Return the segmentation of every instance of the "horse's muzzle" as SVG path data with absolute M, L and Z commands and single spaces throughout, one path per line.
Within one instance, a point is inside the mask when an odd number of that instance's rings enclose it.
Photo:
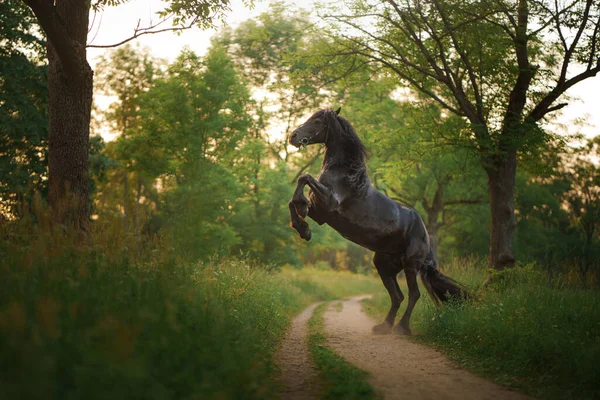
M 290 144 L 296 147 L 299 147 L 303 145 L 306 145 L 308 141 L 308 138 L 304 138 L 299 141 L 298 140 L 298 133 L 294 131 L 290 136 L 289 141 Z M 306 143 L 304 142 L 306 139 Z

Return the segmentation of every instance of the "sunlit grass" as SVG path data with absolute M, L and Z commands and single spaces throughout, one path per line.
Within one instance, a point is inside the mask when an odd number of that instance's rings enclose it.
M 286 280 L 290 282 L 296 287 L 300 288 L 302 292 L 309 295 L 316 300 L 326 300 L 337 299 L 360 294 L 368 294 L 380 291 L 383 286 L 378 278 L 374 276 L 366 276 L 345 271 L 322 270 L 308 267 L 303 269 L 287 268 L 282 269 L 281 276 Z
M 479 289 L 487 278 L 488 274 L 487 269 L 483 262 L 477 259 L 461 258 L 451 259 L 447 264 L 439 266 L 441 271 L 466 287 L 472 294 L 479 294 Z M 381 284 L 376 290 L 369 292 L 374 294 L 371 299 L 363 300 L 363 305 L 366 312 L 382 322 L 386 315 L 390 307 L 390 301 L 389 294 Z M 421 296 L 412 314 L 411 321 L 411 328 L 414 333 L 423 332 L 428 324 L 428 320 L 425 316 L 428 309 L 435 309 L 435 305 L 427 293 L 423 285 L 419 282 Z M 398 282 L 403 293 L 406 299 L 408 298 L 408 289 L 403 272 L 398 277 Z M 408 302 L 406 300 L 402 302 L 401 307 L 398 312 L 398 320 L 405 311 Z

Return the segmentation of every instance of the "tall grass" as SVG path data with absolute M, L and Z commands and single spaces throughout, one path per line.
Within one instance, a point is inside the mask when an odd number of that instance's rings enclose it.
M 337 278 L 322 272 L 323 282 L 311 276 L 317 271 L 300 271 L 270 272 L 257 263 L 233 259 L 191 264 L 172 251 L 172 246 L 160 240 L 142 245 L 135 238 L 127 237 L 113 223 L 93 231 L 93 244 L 82 245 L 79 239 L 44 224 L 42 215 L 35 228 L 22 223 L 0 232 L 0 344 L 0 391 L 2 399 L 265 399 L 277 397 L 278 387 L 274 355 L 292 316 L 312 301 L 359 293 L 365 290 L 360 276 L 354 285 L 354 276 L 339 274 Z
M 451 304 L 438 308 L 422 297 L 413 316 L 413 323 L 416 339 L 436 346 L 450 355 L 462 364 L 492 378 L 501 383 L 520 388 L 529 393 L 551 399 L 585 399 L 600 398 L 600 373 L 598 367 L 600 360 L 600 292 L 572 285 L 554 277 L 550 284 L 544 272 L 529 266 L 510 270 L 496 277 L 494 285 L 478 292 L 479 299 L 469 303 Z M 367 306 L 371 312 L 381 316 L 389 305 L 381 294 Z M 446 272 L 458 280 L 469 281 L 463 274 L 469 274 L 469 269 L 450 269 Z M 472 283 L 480 281 L 480 272 L 476 272 L 471 279 Z
M 453 258 L 440 268 L 442 272 L 463 285 L 473 294 L 477 294 L 479 288 L 488 277 L 487 267 L 477 258 Z M 382 284 L 378 289 L 370 292 L 374 294 L 371 299 L 363 300 L 363 305 L 366 312 L 374 317 L 383 321 L 390 307 L 390 300 L 389 295 Z M 420 283 L 421 296 L 413 312 L 410 323 L 413 331 L 418 334 L 426 330 L 430 321 L 424 316 L 428 309 L 435 309 L 435 305 L 431 299 L 427 294 L 422 284 Z M 403 272 L 398 277 L 398 282 L 403 293 L 408 300 L 408 288 Z M 398 318 L 400 318 L 404 312 L 408 301 L 406 300 L 402 302 L 400 310 L 398 312 Z

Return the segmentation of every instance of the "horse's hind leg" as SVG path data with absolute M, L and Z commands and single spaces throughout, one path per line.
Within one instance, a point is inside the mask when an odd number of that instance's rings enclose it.
M 404 297 L 401 291 L 396 278 L 401 269 L 401 265 L 399 261 L 392 256 L 381 253 L 375 253 L 373 261 L 381 279 L 390 296 L 391 306 L 389 311 L 383 323 L 373 327 L 373 333 L 380 334 L 389 333 L 392 329 L 397 312 Z
M 408 263 L 405 268 L 405 274 L 408 286 L 409 293 L 408 294 L 408 302 L 406 310 L 399 323 L 394 329 L 397 333 L 405 335 L 411 335 L 410 320 L 411 315 L 416 303 L 420 297 L 420 293 L 417 281 L 417 266 L 413 263 Z

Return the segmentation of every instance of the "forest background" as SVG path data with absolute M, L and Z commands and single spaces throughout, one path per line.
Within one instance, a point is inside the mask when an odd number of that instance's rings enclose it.
M 461 364 L 534 395 L 549 398 L 598 398 L 600 231 L 600 138 L 566 87 L 579 88 L 597 81 L 600 25 L 596 1 L 403 1 L 404 11 L 369 8 L 397 2 L 353 1 L 353 8 L 307 12 L 284 3 L 262 4 L 263 11 L 228 25 L 217 24 L 230 3 L 178 0 L 164 2 L 168 19 L 154 30 L 217 26 L 210 43 L 201 50 L 190 45 L 168 60 L 155 57 L 151 50 L 132 41 L 107 49 L 88 63 L 91 47 L 119 43 L 96 40 L 88 26 L 115 27 L 101 12 L 129 6 L 126 1 L 0 1 L 0 391 L 10 398 L 276 398 L 280 392 L 275 356 L 292 318 L 310 303 L 356 294 L 375 293 L 367 308 L 381 319 L 390 302 L 375 274 L 369 252 L 348 242 L 326 226 L 311 223 L 314 238 L 306 244 L 289 226 L 288 200 L 301 173 L 318 174 L 324 148 L 312 145 L 302 151 L 288 147 L 285 136 L 318 108 L 340 106 L 369 150 L 368 173 L 375 188 L 420 212 L 442 269 L 477 293 L 477 301 L 437 308 L 423 295 L 413 317 L 418 338 L 445 351 Z M 149 41 L 175 41 L 169 33 L 141 35 Z M 379 14 L 380 20 L 355 25 L 357 18 Z M 513 20 L 513 14 L 532 22 L 525 29 Z M 413 27 L 429 34 L 413 36 Z M 135 35 L 148 30 L 141 24 Z
M 94 95 L 109 107 L 94 107 L 90 153 L 90 207 L 95 224 L 120 220 L 119 229 L 138 244 L 155 236 L 168 238 L 180 256 L 199 260 L 227 255 L 244 255 L 274 266 L 310 264 L 332 269 L 369 270 L 371 255 L 325 227 L 316 227 L 314 242 L 302 243 L 288 226 L 287 202 L 297 177 L 304 172 L 318 173 L 323 149 L 311 147 L 300 153 L 287 147 L 285 135 L 319 107 L 342 106 L 343 114 L 353 123 L 369 150 L 369 173 L 375 186 L 390 197 L 417 209 L 426 223 L 441 263 L 454 257 L 486 258 L 489 251 L 489 198 L 487 178 L 471 145 L 464 138 L 468 127 L 463 119 L 448 115 L 437 103 L 405 87 L 393 76 L 370 64 L 354 68 L 341 62 L 333 68 L 321 69 L 314 57 L 326 46 L 304 11 L 290 12 L 285 4 L 276 3 L 266 12 L 235 27 L 223 27 L 213 38 L 206 54 L 200 56 L 187 47 L 172 62 L 154 58 L 149 49 L 129 43 L 107 52 L 96 60 Z M 515 194 L 516 233 L 515 250 L 518 261 L 535 262 L 551 271 L 565 264 L 576 265 L 582 277 L 598 267 L 600 206 L 598 156 L 600 139 L 570 133 L 554 124 L 540 142 L 533 145 L 519 158 Z M 22 7 L 3 14 L 6 27 L 17 24 L 16 39 L 3 57 L 4 84 L 3 133 L 1 198 L 3 221 L 16 220 L 24 216 L 23 202 L 31 202 L 36 192 L 43 201 L 47 194 L 46 150 L 47 134 L 45 51 L 32 16 Z M 105 143 L 100 133 L 117 133 L 116 139 Z

